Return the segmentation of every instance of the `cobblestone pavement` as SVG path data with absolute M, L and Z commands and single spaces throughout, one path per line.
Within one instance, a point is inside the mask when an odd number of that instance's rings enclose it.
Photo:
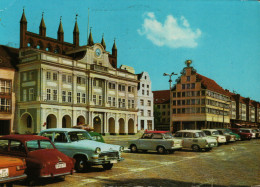
M 130 153 L 126 150 L 123 154 L 125 161 L 115 164 L 112 170 L 104 171 L 101 166 L 92 167 L 91 169 L 84 173 L 75 173 L 74 175 L 66 176 L 65 181 L 59 178 L 48 180 L 39 180 L 37 185 L 48 186 L 133 186 L 177 186 L 175 187 L 184 186 L 190 187 L 209 186 L 249 186 L 260 185 L 260 138 L 259 140 L 243 141 L 236 142 L 228 145 L 222 145 L 209 152 L 194 152 L 187 150 L 177 151 L 173 154 L 160 155 L 155 152 L 139 153 Z M 127 144 L 127 140 L 136 138 L 138 135 L 133 136 L 125 136 L 121 138 L 110 136 L 105 136 L 105 140 L 110 143 L 125 145 Z M 24 183 L 16 183 L 15 186 L 24 186 Z

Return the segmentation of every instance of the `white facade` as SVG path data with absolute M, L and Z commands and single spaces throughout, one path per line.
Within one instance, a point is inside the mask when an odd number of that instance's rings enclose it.
M 139 78 L 138 93 L 137 92 L 138 98 L 137 106 L 138 108 L 138 130 L 152 130 L 154 129 L 154 125 L 153 106 L 153 94 L 151 88 L 151 81 L 148 73 L 146 72 L 141 72 L 143 73 L 139 74 Z
M 112 67 L 109 61 L 109 53 L 105 50 L 101 44 L 95 44 L 92 46 L 84 46 L 70 53 L 81 52 L 85 52 L 84 56 L 77 60 L 45 51 L 28 48 L 20 51 L 20 58 L 19 71 L 17 100 L 18 104 L 15 131 L 21 133 L 36 133 L 47 128 L 61 127 L 71 127 L 80 124 L 89 124 L 97 132 L 115 134 L 132 134 L 137 132 L 137 100 L 136 100 L 138 80 L 137 75 L 120 70 Z M 95 52 L 101 50 L 101 54 Z

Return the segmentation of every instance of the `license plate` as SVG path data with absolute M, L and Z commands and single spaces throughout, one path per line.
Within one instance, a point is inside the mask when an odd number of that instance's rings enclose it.
M 9 175 L 9 169 L 7 168 L 3 169 L 0 169 L 0 178 L 8 177 Z
M 117 160 L 111 160 L 110 163 L 117 163 Z
M 65 168 L 66 168 L 66 163 L 57 163 L 55 166 L 56 169 Z

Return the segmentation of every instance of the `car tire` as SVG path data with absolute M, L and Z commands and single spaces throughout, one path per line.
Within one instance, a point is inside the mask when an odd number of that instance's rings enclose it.
M 192 146 L 192 150 L 196 152 L 199 152 L 200 150 L 200 149 L 199 145 L 195 145 L 197 144 L 193 145 Z
M 130 149 L 132 153 L 136 153 L 138 150 L 136 145 L 131 145 Z
M 107 170 L 111 170 L 113 166 L 113 164 L 109 163 L 107 164 L 103 164 L 102 167 L 103 165 L 103 169 Z
M 160 154 L 164 154 L 166 151 L 164 147 L 160 146 L 157 148 L 157 152 Z
M 87 166 L 87 162 L 85 158 L 83 157 L 77 157 L 76 160 L 75 166 L 75 170 L 78 172 L 82 172 L 86 170 Z

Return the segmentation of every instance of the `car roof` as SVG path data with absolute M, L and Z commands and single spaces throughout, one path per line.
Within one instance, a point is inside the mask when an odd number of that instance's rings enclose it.
M 49 138 L 41 136 L 35 135 L 27 135 L 21 134 L 23 135 L 17 134 L 13 134 L 15 135 L 5 135 L 0 137 L 0 140 L 17 140 L 23 142 L 29 141 L 32 140 L 49 140 Z
M 187 130 L 181 130 L 177 132 L 202 132 L 202 130 L 189 130 L 185 129 Z
M 74 128 L 50 128 L 48 129 L 40 131 L 43 132 L 49 132 L 53 131 L 60 132 L 66 132 L 79 131 L 88 132 L 86 130 Z
M 203 130 L 212 131 L 217 131 L 217 129 L 202 129 L 203 132 Z
M 169 133 L 169 131 L 146 131 L 143 133 Z

